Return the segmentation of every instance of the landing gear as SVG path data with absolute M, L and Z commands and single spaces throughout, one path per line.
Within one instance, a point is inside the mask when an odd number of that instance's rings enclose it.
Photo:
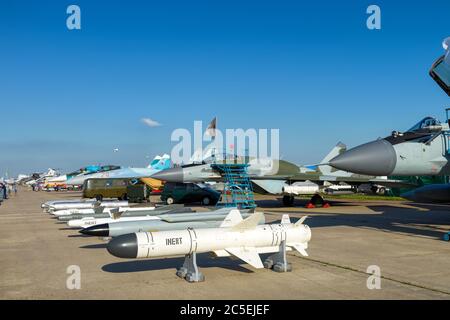
M 283 205 L 286 206 L 292 206 L 294 205 L 295 197 L 293 196 L 292 196 L 287 195 L 283 196 Z
M 191 282 L 201 282 L 205 280 L 205 278 L 203 274 L 199 271 L 196 260 L 196 254 L 194 251 L 193 253 L 186 255 L 184 261 L 183 266 L 178 269 L 177 270 L 176 275 L 181 278 L 184 278 L 186 281 Z
M 284 239 L 281 243 L 279 248 L 279 252 L 273 254 L 267 258 L 264 262 L 264 267 L 268 269 L 271 269 L 276 272 L 288 272 L 292 271 L 292 267 L 290 263 L 287 262 L 286 251 L 286 243 Z
M 308 203 L 307 202 L 306 208 L 314 208 L 321 207 L 326 208 L 330 207 L 330 204 L 324 200 L 322 196 L 319 194 L 317 193 L 313 195 Z

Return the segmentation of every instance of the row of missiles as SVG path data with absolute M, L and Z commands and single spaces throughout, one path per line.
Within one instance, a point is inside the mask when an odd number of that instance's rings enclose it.
M 291 271 L 291 267 L 286 258 L 286 251 L 294 250 L 307 257 L 306 249 L 311 238 L 311 229 L 304 223 L 305 217 L 292 224 L 288 215 L 283 215 L 280 223 L 266 224 L 264 213 L 227 207 L 199 213 L 181 205 L 147 207 L 132 207 L 122 201 L 97 202 L 93 201 L 56 201 L 43 204 L 44 211 L 74 228 L 80 228 L 79 232 L 86 235 L 112 238 L 107 245 L 108 252 L 115 257 L 130 259 L 185 256 L 184 264 L 178 268 L 176 274 L 190 282 L 204 281 L 204 277 L 197 267 L 197 254 L 209 252 L 218 257 L 237 257 L 256 269 L 266 268 L 281 272 Z M 259 254 L 273 253 L 262 262 Z

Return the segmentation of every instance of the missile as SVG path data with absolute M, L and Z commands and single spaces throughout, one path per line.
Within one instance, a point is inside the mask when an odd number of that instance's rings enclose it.
M 149 209 L 140 211 L 130 211 L 126 210 L 122 212 L 120 212 L 120 216 L 125 217 L 141 216 L 152 215 L 156 215 L 164 213 L 171 213 L 192 212 L 196 212 L 192 208 L 186 207 L 182 204 L 171 204 L 173 205 L 156 206 L 155 209 Z M 75 214 L 58 216 L 58 220 L 64 222 L 77 219 L 90 218 L 96 218 L 94 219 L 103 218 L 107 218 L 111 217 L 117 210 L 117 208 L 113 208 L 114 210 L 101 211 L 101 213 L 87 214 Z
M 145 212 L 152 211 L 156 208 L 154 206 L 150 207 L 151 206 L 145 207 L 126 207 L 110 208 L 100 207 L 102 206 L 91 209 L 73 209 L 59 210 L 52 213 L 53 215 L 58 217 L 61 216 L 66 216 L 76 214 L 84 215 L 85 216 L 104 212 L 109 214 L 113 211 L 124 212 Z
M 219 227 L 224 218 L 235 208 L 223 208 L 210 212 L 192 213 L 169 213 L 159 215 L 149 219 L 144 219 L 137 221 L 130 220 L 126 221 L 122 220 L 112 221 L 108 223 L 93 225 L 78 231 L 82 234 L 94 236 L 109 237 L 115 237 L 126 234 L 143 231 L 153 231 L 176 230 L 190 228 L 204 228 Z M 252 214 L 247 210 L 242 210 L 242 216 L 247 217 Z M 259 223 L 265 223 L 265 219 L 261 219 Z
M 401 198 L 402 197 L 411 201 L 417 202 L 428 203 L 426 202 L 433 203 L 450 203 L 450 184 L 432 184 L 428 185 L 401 194 Z
M 61 210 L 74 209 L 92 209 L 100 207 L 110 208 L 119 207 L 128 207 L 129 205 L 128 201 L 118 201 L 114 200 L 112 201 L 88 201 L 90 202 L 85 201 L 70 203 L 56 203 L 49 206 L 48 211 L 51 213 Z
M 87 217 L 86 218 L 69 220 L 67 223 L 68 226 L 74 228 L 87 228 L 93 226 L 104 224 L 112 223 L 118 221 L 124 222 L 125 221 L 135 221 L 154 220 L 158 220 L 160 219 L 156 216 L 145 215 L 147 216 L 142 216 L 122 217 L 117 219 L 110 217 L 101 218 Z
M 41 204 L 41 208 L 46 209 L 44 208 L 48 208 L 53 205 L 58 204 L 69 204 L 87 202 L 95 202 L 98 200 L 94 199 L 87 199 L 83 200 L 73 199 L 67 199 L 65 200 L 52 200 Z
M 182 267 L 178 269 L 177 275 L 189 281 L 201 281 L 205 278 L 198 270 L 196 263 L 196 253 L 202 253 L 211 252 L 220 257 L 233 256 L 242 260 L 257 269 L 265 267 L 269 268 L 273 267 L 277 271 L 290 271 L 290 266 L 286 260 L 286 252 L 287 248 L 296 250 L 302 255 L 307 256 L 306 250 L 311 237 L 311 232 L 309 226 L 302 224 L 306 216 L 294 224 L 290 222 L 289 215 L 284 215 L 280 224 L 272 224 L 258 225 L 264 213 L 254 213 L 250 217 L 243 219 L 238 209 L 233 209 L 221 223 L 219 228 L 208 228 L 200 229 L 192 228 L 154 232 L 140 232 L 123 235 L 112 239 L 107 246 L 108 252 L 114 256 L 127 259 L 164 257 L 185 255 L 185 261 Z M 267 258 L 264 264 L 259 257 L 260 253 L 277 253 Z

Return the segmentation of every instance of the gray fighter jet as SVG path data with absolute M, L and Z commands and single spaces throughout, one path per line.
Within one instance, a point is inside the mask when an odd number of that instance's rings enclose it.
M 447 123 L 440 123 L 437 119 L 430 117 L 426 117 L 405 132 L 393 131 L 391 135 L 383 139 L 376 140 L 353 148 L 330 160 L 328 164 L 338 169 L 366 175 L 405 176 L 446 175 L 450 175 L 449 152 L 449 127 Z
M 347 186 L 351 187 L 350 192 L 356 192 L 359 185 L 368 184 L 372 186 L 397 187 L 411 187 L 411 183 L 399 180 L 391 180 L 386 177 L 371 175 L 363 175 L 337 170 L 328 166 L 316 167 L 318 166 L 299 166 L 284 160 L 262 159 L 252 159 L 244 156 L 241 161 L 248 164 L 248 174 L 251 181 L 253 190 L 258 193 L 263 194 L 283 195 L 283 204 L 286 206 L 292 206 L 294 202 L 294 197 L 300 195 L 313 195 L 318 203 L 323 203 L 323 199 L 317 194 L 324 191 L 331 186 Z M 151 178 L 174 183 L 194 183 L 216 181 L 224 181 L 223 173 L 212 163 L 205 162 L 198 164 L 191 164 L 164 170 L 152 175 Z M 346 150 L 346 146 L 339 142 L 321 162 L 326 162 Z M 277 168 L 276 173 L 272 168 Z
M 347 151 L 333 158 L 328 164 L 338 169 L 362 174 L 375 175 L 397 175 L 410 176 L 433 175 L 450 175 L 449 152 L 450 147 L 449 140 L 450 135 L 449 126 L 449 108 L 446 109 L 447 117 L 447 123 L 442 123 L 431 117 L 426 117 L 405 132 L 392 131 L 391 136 L 361 145 Z M 444 40 L 443 47 L 446 52 L 444 56 L 439 57 L 431 67 L 430 75 L 445 92 L 450 95 L 450 37 Z

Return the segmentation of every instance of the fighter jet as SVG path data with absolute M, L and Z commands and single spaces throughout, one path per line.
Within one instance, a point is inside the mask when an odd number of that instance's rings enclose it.
M 450 171 L 449 156 L 448 152 L 449 146 L 449 127 L 447 123 L 441 123 L 436 119 L 432 117 L 426 117 L 405 132 L 393 131 L 391 135 L 383 139 L 379 139 L 353 148 L 331 159 L 328 164 L 338 169 L 361 174 L 392 176 L 392 175 L 403 176 L 440 175 L 449 175 Z
M 47 178 L 45 182 L 45 188 L 53 188 L 66 187 L 68 181 L 76 177 L 80 177 L 100 172 L 105 172 L 122 168 L 120 166 L 112 165 L 102 165 L 104 166 L 96 165 L 91 165 L 79 169 L 75 171 L 65 174 L 56 176 L 56 177 Z
M 92 174 L 78 176 L 68 180 L 67 183 L 69 185 L 82 185 L 86 179 L 97 178 L 142 178 L 151 176 L 153 174 L 162 170 L 170 168 L 171 164 L 170 156 L 167 153 L 162 156 L 156 156 L 149 165 L 148 167 L 144 168 L 122 168 L 114 170 L 103 172 L 99 172 Z
M 339 185 L 344 184 L 354 186 L 353 191 L 357 191 L 357 187 L 362 184 L 367 184 L 389 186 L 404 186 L 408 183 L 398 180 L 389 180 L 387 177 L 365 176 L 342 171 L 338 171 L 328 166 L 316 167 L 318 166 L 308 166 L 300 167 L 290 162 L 284 160 L 262 159 L 243 157 L 242 161 L 249 164 L 248 171 L 249 176 L 252 183 L 253 190 L 258 193 L 265 194 L 283 195 L 283 204 L 287 206 L 293 205 L 295 196 L 300 195 L 315 195 L 321 192 L 332 184 Z M 164 170 L 152 175 L 151 178 L 161 180 L 168 182 L 189 183 L 194 183 L 216 181 L 221 181 L 224 179 L 223 174 L 209 159 L 205 159 L 201 164 L 191 164 Z M 346 146 L 339 142 L 324 159 L 322 162 L 326 162 L 346 150 Z M 278 169 L 274 173 L 274 168 Z M 320 198 L 318 202 L 323 202 Z
M 441 123 L 433 117 L 426 117 L 404 132 L 393 131 L 390 136 L 361 145 L 347 151 L 335 157 L 328 163 L 335 168 L 361 174 L 378 175 L 418 176 L 425 175 L 450 175 L 449 152 L 450 147 L 449 142 L 450 133 L 449 128 L 449 114 L 450 108 L 446 109 L 447 117 L 447 123 Z M 432 66 L 430 75 L 446 93 L 450 95 L 450 37 L 444 40 L 443 45 L 446 54 L 438 59 Z

